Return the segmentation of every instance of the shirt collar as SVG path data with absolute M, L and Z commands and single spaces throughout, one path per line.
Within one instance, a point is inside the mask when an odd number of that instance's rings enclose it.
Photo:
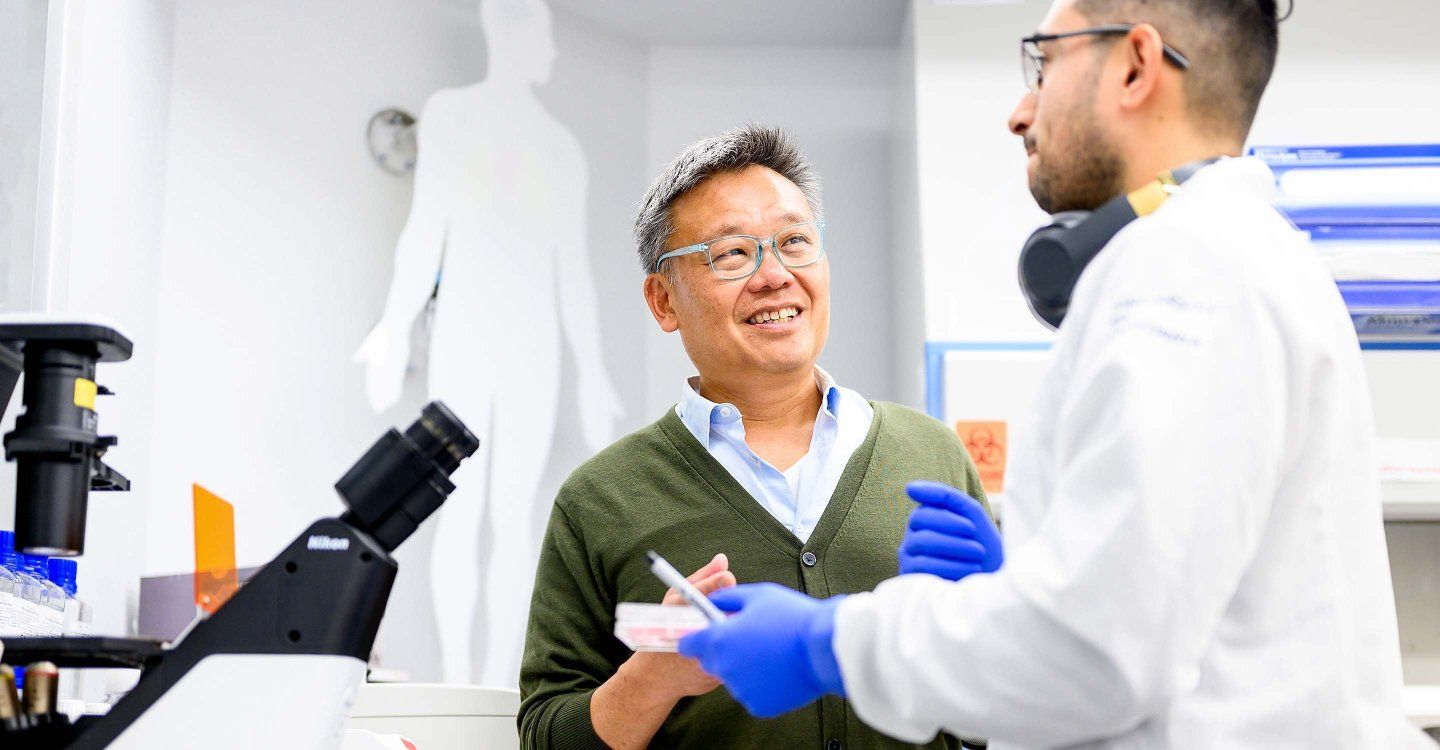
M 816 384 L 824 399 L 824 408 L 834 416 L 840 402 L 840 392 L 839 387 L 830 374 L 818 365 L 815 368 L 815 376 Z
M 718 404 L 700 395 L 698 388 L 700 377 L 694 376 L 687 379 L 677 411 L 686 427 L 697 440 L 708 449 L 710 442 L 709 438 L 712 425 L 726 425 L 739 421 L 742 415 L 737 407 L 728 403 Z M 820 367 L 815 366 L 815 384 L 823 397 L 822 408 L 834 417 L 841 401 L 839 387 L 830 374 Z

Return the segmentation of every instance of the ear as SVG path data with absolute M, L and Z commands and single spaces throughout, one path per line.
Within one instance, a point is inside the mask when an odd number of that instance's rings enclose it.
M 669 278 L 664 273 L 650 273 L 644 281 L 643 291 L 647 306 L 662 330 L 667 333 L 675 332 L 679 327 L 678 316 L 674 310 L 673 301 L 674 291 Z
M 1139 109 L 1151 100 L 1160 82 L 1165 66 L 1162 36 L 1152 25 L 1141 23 L 1130 30 L 1124 40 L 1124 81 L 1121 91 L 1119 103 L 1122 108 L 1133 110 Z

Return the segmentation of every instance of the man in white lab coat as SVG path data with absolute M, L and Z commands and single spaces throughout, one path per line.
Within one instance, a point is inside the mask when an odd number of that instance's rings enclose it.
M 862 720 L 896 737 L 917 741 L 943 731 L 991 737 L 992 747 L 1194 748 L 1385 748 L 1430 746 L 1402 717 L 1399 649 L 1377 483 L 1372 417 L 1357 339 L 1337 289 L 1306 240 L 1270 206 L 1274 177 L 1261 162 L 1238 157 L 1274 62 L 1277 24 L 1274 0 L 1057 0 L 1037 34 L 1022 45 L 1030 90 L 1011 117 L 1010 129 L 1024 138 L 1032 193 L 1046 211 L 1095 210 L 1129 194 L 1133 219 L 1104 243 L 1073 289 L 1034 414 L 1030 444 L 1016 447 L 1006 507 L 1003 567 L 954 582 L 932 575 L 901 575 L 869 593 L 819 601 L 760 583 L 713 596 L 734 617 L 686 639 L 681 646 L 757 714 L 777 715 L 826 693 L 843 693 Z M 987 538 L 959 492 L 917 510 L 902 553 L 975 560 Z

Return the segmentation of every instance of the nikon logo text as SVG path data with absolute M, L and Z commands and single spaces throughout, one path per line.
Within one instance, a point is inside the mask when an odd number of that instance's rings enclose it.
M 307 547 L 308 550 L 329 551 L 343 551 L 348 550 L 350 543 L 350 538 L 338 538 L 321 535 L 312 535 L 308 538 Z

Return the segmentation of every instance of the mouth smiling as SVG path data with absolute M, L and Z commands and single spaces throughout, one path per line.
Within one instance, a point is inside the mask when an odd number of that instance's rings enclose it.
M 796 306 L 786 306 L 763 310 L 753 315 L 745 321 L 749 325 L 764 328 L 778 328 L 790 325 L 805 312 Z

